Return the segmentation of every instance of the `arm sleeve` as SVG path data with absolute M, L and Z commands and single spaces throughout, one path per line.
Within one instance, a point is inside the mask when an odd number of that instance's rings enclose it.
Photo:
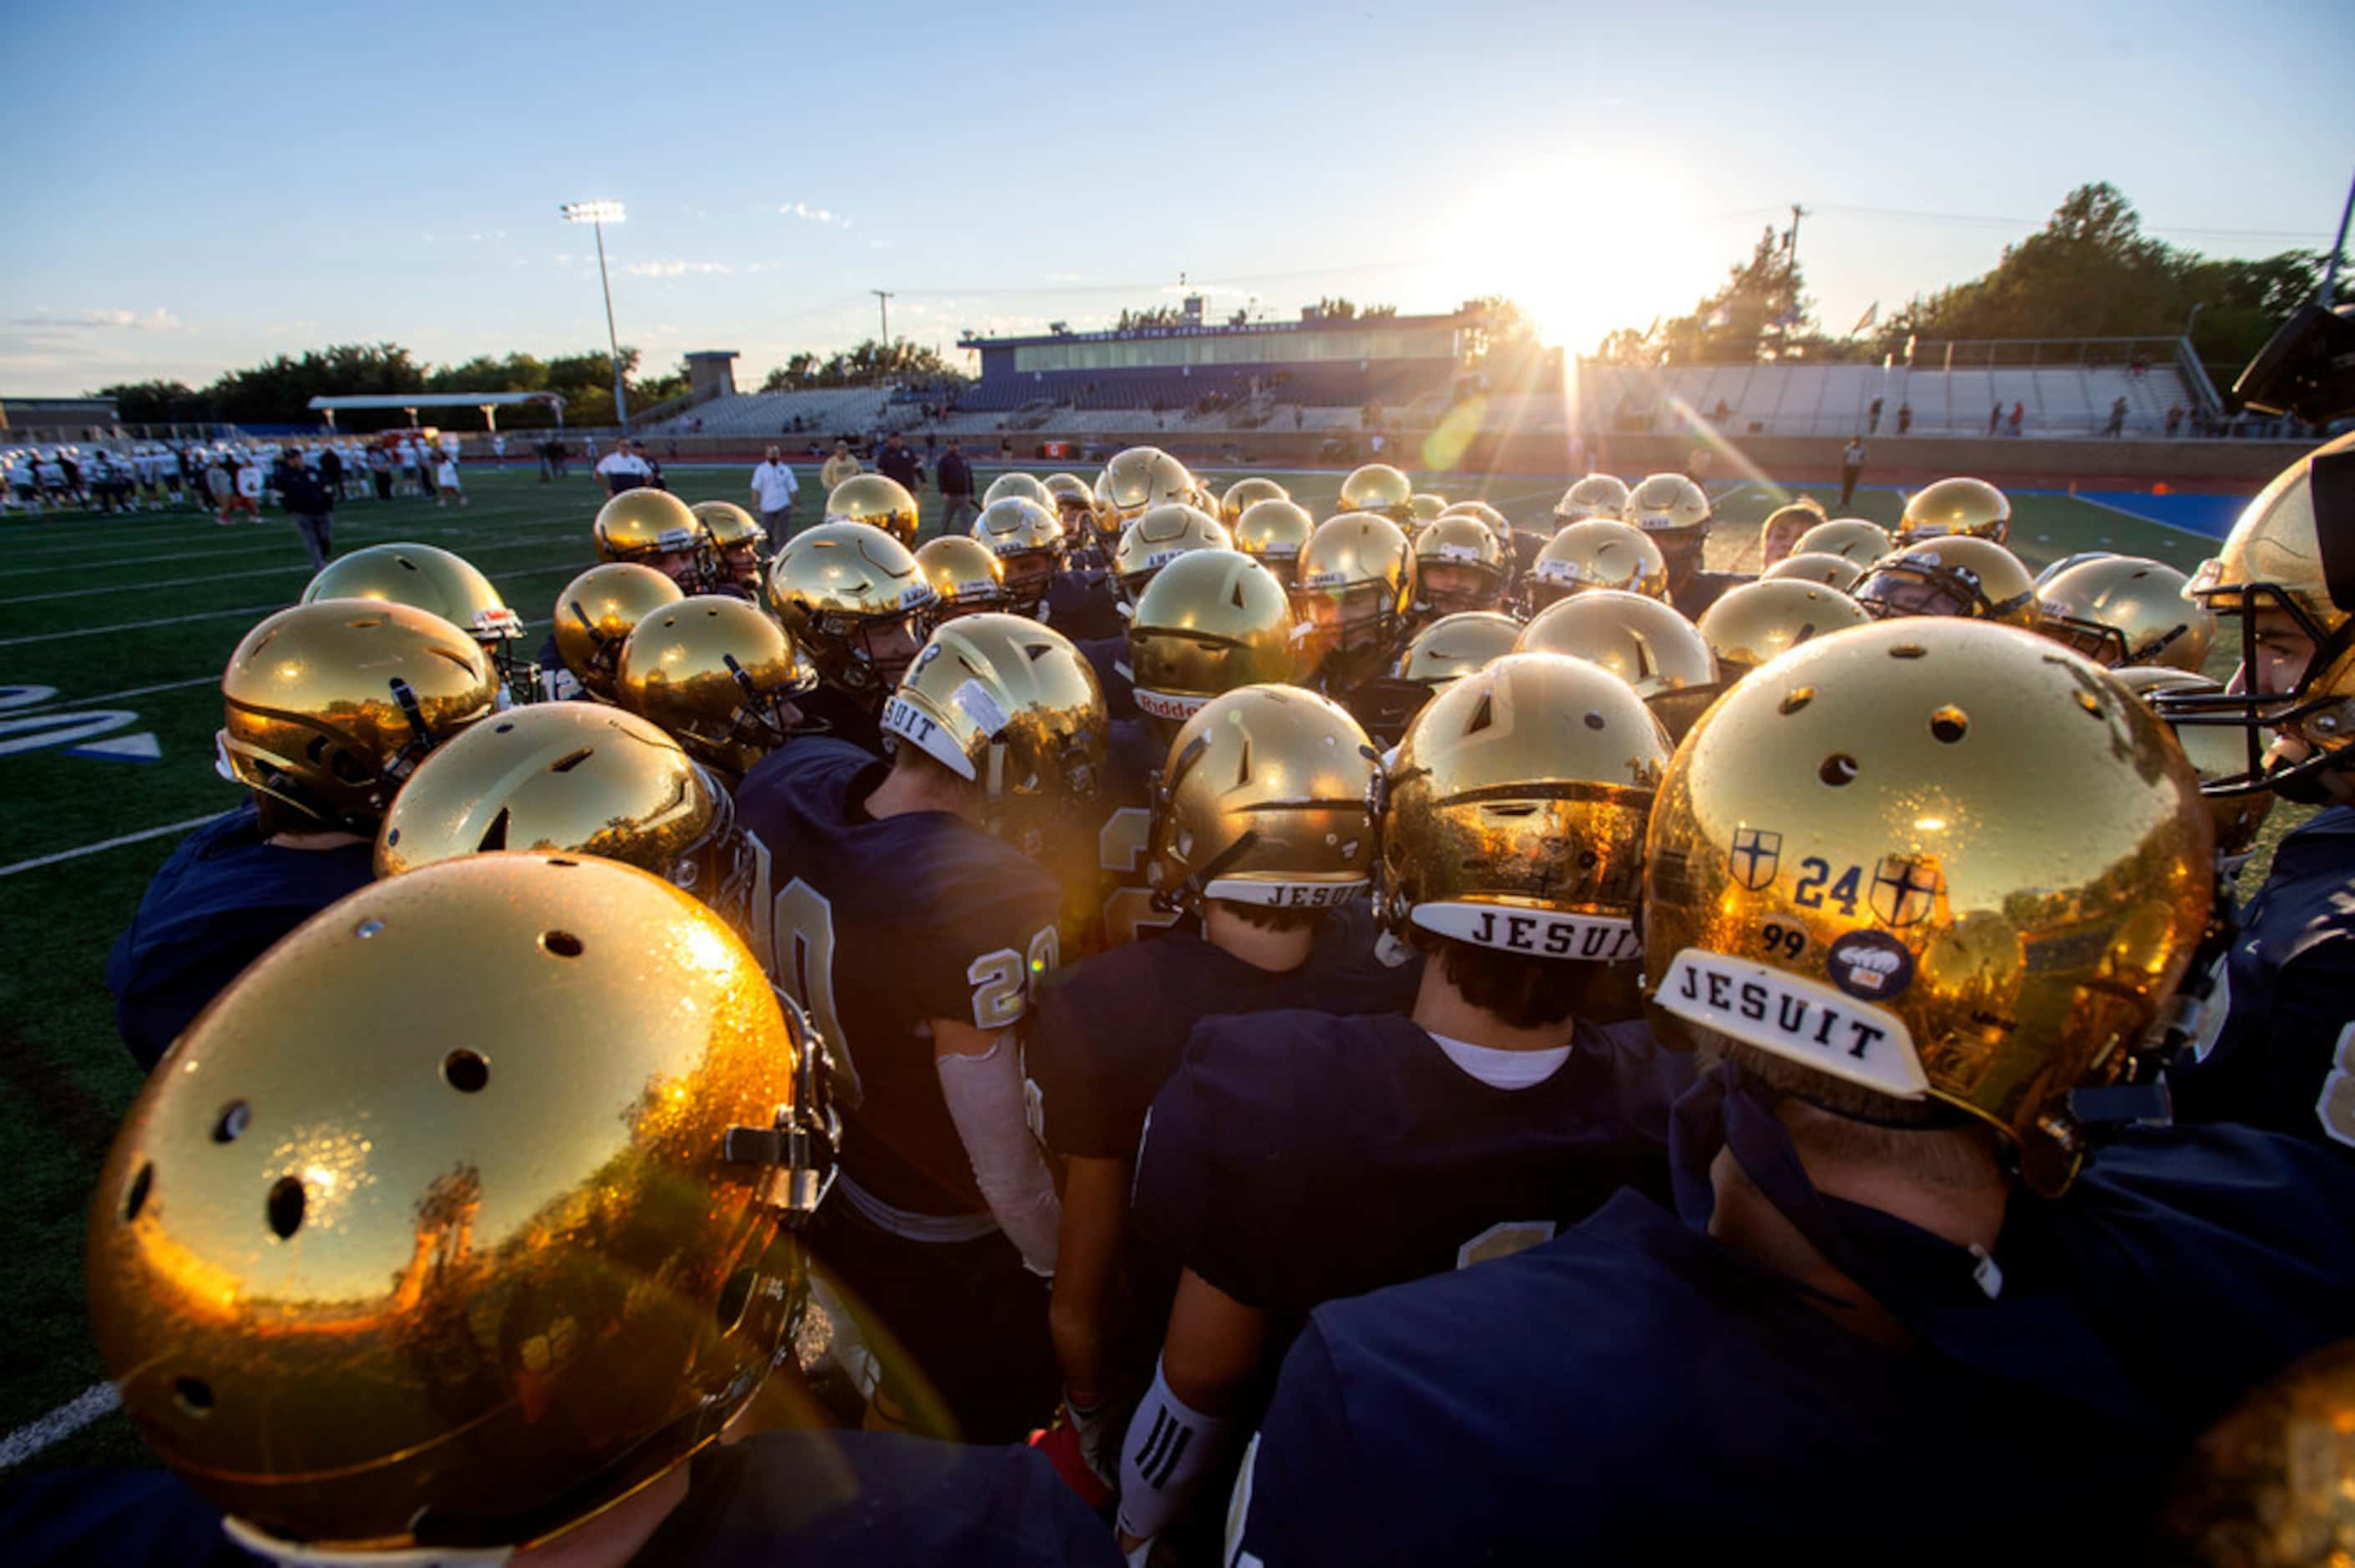
M 1015 1047 L 1003 1034 L 982 1055 L 943 1054 L 934 1061 L 946 1103 L 991 1215 L 1021 1253 L 1026 1268 L 1049 1278 L 1054 1272 L 1061 1212 L 1050 1173 L 1026 1123 L 1023 1085 Z

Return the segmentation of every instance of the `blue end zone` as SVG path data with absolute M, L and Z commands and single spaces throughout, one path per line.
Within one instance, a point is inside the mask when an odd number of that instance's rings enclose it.
M 2174 493 L 2159 495 L 2140 492 L 2079 492 L 2075 498 L 2183 533 L 2218 540 L 2224 538 L 2249 501 L 2245 496 L 2197 493 Z

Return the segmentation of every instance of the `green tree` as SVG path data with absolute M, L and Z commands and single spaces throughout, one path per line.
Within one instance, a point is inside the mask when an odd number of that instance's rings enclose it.
M 1798 341 L 1809 321 L 1804 292 L 1804 280 L 1786 237 L 1769 225 L 1763 230 L 1748 260 L 1730 268 L 1727 281 L 1714 293 L 1699 302 L 1690 314 L 1670 320 L 1645 338 L 1647 352 L 1675 364 L 1738 362 L 1758 358 L 1765 348 L 1781 349 Z
M 206 418 L 204 396 L 177 380 L 154 380 L 112 385 L 100 388 L 100 395 L 113 399 L 120 420 L 128 425 L 159 424 L 199 421 Z

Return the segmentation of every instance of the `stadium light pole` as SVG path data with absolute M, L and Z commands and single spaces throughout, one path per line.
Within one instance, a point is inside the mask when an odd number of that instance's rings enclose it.
M 604 222 L 623 223 L 625 219 L 624 206 L 616 200 L 562 204 L 559 209 L 565 222 L 591 224 L 595 230 L 601 281 L 609 331 L 609 349 L 613 371 L 615 408 L 621 432 L 626 438 L 630 429 L 625 397 L 623 364 L 620 360 L 602 230 Z

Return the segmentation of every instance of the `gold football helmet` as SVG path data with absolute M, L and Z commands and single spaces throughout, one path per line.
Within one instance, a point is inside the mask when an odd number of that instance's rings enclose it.
M 1351 903 L 1369 886 L 1376 854 L 1371 807 L 1379 768 L 1374 748 L 1354 718 L 1337 704 L 1296 687 L 1261 683 L 1226 692 L 1199 709 L 1178 732 L 1157 786 L 1148 843 L 1147 874 L 1162 903 L 1199 915 L 1207 899 L 1279 908 L 1316 908 Z
M 1410 726 L 1389 768 L 1381 827 L 1380 910 L 1385 925 L 1401 936 L 1411 927 L 1476 945 L 1538 957 L 1604 962 L 1630 959 L 1642 951 L 1635 927 L 1646 819 L 1672 748 L 1658 722 L 1627 686 L 1589 662 L 1546 653 L 1514 653 L 1459 680 L 1430 702 Z
M 1413 615 L 1423 618 L 1493 609 L 1503 598 L 1510 570 L 1508 548 L 1481 517 L 1466 513 L 1448 513 L 1418 531 L 1412 541 Z
M 767 589 L 768 605 L 827 683 L 850 693 L 879 695 L 893 688 L 913 653 L 877 655 L 876 642 L 912 642 L 904 634 L 930 604 L 933 593 L 906 546 L 879 528 L 859 523 L 832 523 L 796 534 L 772 561 Z
M 1302 629 L 1302 675 L 1321 671 L 1330 687 L 1342 688 L 1379 671 L 1386 663 L 1407 618 L 1413 586 L 1411 546 L 1396 523 L 1371 514 L 1348 513 L 1320 524 L 1302 550 L 1295 567 L 1294 597 Z
M 1871 618 L 1852 599 L 1828 587 L 1802 580 L 1763 579 L 1731 588 L 1704 610 L 1696 626 L 1717 660 L 1722 676 L 1729 682 L 1739 679 L 1791 649 L 1816 637 L 1869 622 Z
M 1539 552 L 1523 581 L 1520 592 L 1526 609 L 1531 613 L 1573 594 L 1593 588 L 1609 588 L 1665 599 L 1668 592 L 1667 564 L 1658 546 L 1634 525 L 1600 515 L 1563 526 Z
M 1700 485 L 1684 473 L 1664 472 L 1648 475 L 1629 493 L 1624 519 L 1648 534 L 1680 534 L 1705 526 L 1712 515 L 1712 506 Z
M 1095 485 L 1096 517 L 1101 548 L 1109 558 L 1127 525 L 1156 507 L 1175 503 L 1189 504 L 1197 487 L 1192 475 L 1179 461 L 1156 447 L 1133 447 L 1119 452 L 1107 463 Z
M 1416 633 L 1400 654 L 1391 672 L 1392 679 L 1413 683 L 1434 694 L 1513 651 L 1523 627 L 1507 614 L 1491 611 L 1453 613 L 1436 620 Z
M 548 1541 L 635 1492 L 712 1442 L 756 1393 L 789 1337 L 806 1280 L 792 1232 L 817 1206 L 826 1134 L 810 1068 L 825 1053 L 796 1008 L 780 1006 L 753 957 L 714 913 L 654 876 L 604 860 L 511 853 L 465 857 L 368 885 L 307 922 L 242 974 L 174 1045 L 172 1069 L 151 1075 L 113 1141 L 90 1214 L 86 1288 L 100 1354 L 148 1446 L 227 1515 L 239 1542 L 279 1561 L 445 1561 Z
M 1129 662 L 1136 706 L 1155 718 L 1181 723 L 1214 697 L 1245 684 L 1288 681 L 1293 674 L 1292 609 L 1284 584 L 1250 556 L 1232 550 L 1199 550 L 1182 556 L 1159 572 L 1139 598 L 1128 627 Z
M 2311 1353 L 2262 1385 L 2202 1436 L 2169 1486 L 2147 1562 L 2200 1568 L 2326 1568 L 2355 1560 L 2355 1340 Z
M 604 703 L 615 702 L 614 682 L 622 647 L 630 632 L 645 615 L 686 597 L 670 577 L 634 563 L 609 563 L 590 568 L 569 584 L 556 601 L 552 632 L 561 660 L 587 693 Z
M 1316 528 L 1308 511 L 1286 498 L 1254 502 L 1233 525 L 1234 547 L 1262 562 L 1288 587 L 1293 583 L 1298 555 Z
M 1824 550 L 1793 553 L 1759 574 L 1761 580 L 1792 579 L 1820 584 L 1841 593 L 1850 593 L 1864 575 L 1865 567 L 1846 557 Z
M 1868 1093 L 1877 1120 L 1932 1100 L 1980 1118 L 2014 1143 L 2030 1185 L 2049 1195 L 2067 1186 L 2083 1152 L 2067 1095 L 2121 1075 L 2187 966 L 2208 918 L 2213 832 L 2190 768 L 2142 703 L 2092 662 L 2013 629 L 1952 619 L 1913 619 L 1813 641 L 1727 694 L 1679 747 L 1651 818 L 1646 884 L 1646 986 L 1664 1039 L 1707 1030 Z
M 2159 697 L 2160 713 L 2179 726 L 2233 726 L 2243 730 L 2244 768 L 2206 785 L 2211 794 L 2272 788 L 2299 800 L 2313 794 L 2313 775 L 2355 759 L 2355 623 L 2354 519 L 2348 516 L 2350 493 L 2355 493 L 2355 432 L 2326 444 L 2278 474 L 2244 509 L 2218 554 L 2198 568 L 2185 591 L 2214 615 L 2238 617 L 2242 656 L 2241 690 L 2219 694 L 2175 693 Z M 2313 653 L 2293 675 L 2273 673 L 2259 638 L 2259 617 L 2268 616 L 2312 644 Z M 2264 755 L 2267 743 L 2277 731 L 2308 752 L 2303 758 Z
M 1524 627 L 1516 651 L 1558 653 L 1588 660 L 1626 683 L 1660 719 L 1671 736 L 1680 737 L 1719 693 L 1721 674 L 1707 641 L 1691 621 L 1664 601 L 1617 590 L 1595 589 L 1572 596 L 1541 611 Z
M 1156 572 L 1184 554 L 1203 549 L 1231 550 L 1234 544 L 1223 525 L 1202 510 L 1189 504 L 1176 503 L 1155 507 L 1126 526 L 1114 553 L 1111 572 L 1121 602 L 1132 607 Z
M 920 510 L 917 499 L 897 482 L 880 473 L 862 473 L 843 481 L 827 495 L 824 523 L 859 523 L 877 527 L 895 539 L 905 549 L 913 550 L 919 528 Z
M 496 708 L 497 688 L 494 670 L 476 641 L 445 620 L 403 604 L 359 599 L 324 599 L 276 612 L 251 629 L 234 649 L 221 680 L 225 724 L 216 737 L 221 774 L 328 826 L 370 834 L 397 789 L 429 752 Z
M 1412 517 L 1412 483 L 1401 471 L 1384 463 L 1370 463 L 1357 468 L 1343 480 L 1336 504 L 1336 514 L 1364 513 L 1383 516 L 1402 527 Z
M 1895 540 L 1886 529 L 1864 518 L 1842 517 L 1817 524 L 1799 537 L 1793 546 L 1793 556 L 1814 553 L 1835 554 L 1866 570 L 1895 549 Z
M 972 535 L 999 558 L 1015 611 L 1034 617 L 1050 588 L 1066 547 L 1062 526 L 1053 506 L 1022 495 L 1007 495 L 986 505 L 972 526 Z
M 1415 493 L 1410 496 L 1410 529 L 1433 520 L 1447 510 L 1448 503 L 1444 497 L 1428 493 Z
M 550 703 L 499 715 L 473 726 L 427 758 L 396 797 L 378 831 L 374 859 L 377 876 L 388 877 L 460 856 L 503 850 L 596 855 L 649 871 L 711 905 L 740 932 L 750 928 L 753 865 L 746 840 L 733 829 L 733 807 L 726 789 L 657 726 L 623 710 L 588 703 Z
M 914 561 L 933 595 L 926 619 L 927 630 L 961 615 L 1007 610 L 1014 603 L 1007 586 L 1005 567 L 996 554 L 979 540 L 966 535 L 942 535 L 925 543 L 914 552 Z
M 369 599 L 408 605 L 432 614 L 471 634 L 495 658 L 523 635 L 521 621 L 484 574 L 459 556 L 432 545 L 395 543 L 361 547 L 336 558 L 312 577 L 297 602 L 309 603 L 324 599 Z
M 1001 475 L 986 487 L 980 503 L 985 510 L 1002 500 L 1019 499 L 1034 503 L 1052 514 L 1058 510 L 1054 494 L 1039 477 L 1022 471 L 1008 471 Z
M 1464 500 L 1452 503 L 1445 506 L 1441 516 L 1465 515 L 1476 518 L 1487 527 L 1507 552 L 1512 551 L 1513 526 L 1499 510 L 1485 502 L 1476 500 Z
M 2214 822 L 2218 854 L 2228 859 L 2247 855 L 2276 798 L 2271 792 L 2260 791 L 2203 796 Z M 2234 775 L 2245 761 L 2242 738 L 2214 726 L 2169 726 L 2202 784 Z M 2212 697 L 2225 693 L 2225 685 L 2201 673 L 2164 666 L 2113 668 L 2112 673 L 2123 685 L 2166 718 L 2158 699 L 2162 694 Z
M 1624 520 L 1630 494 L 1629 487 L 1620 480 L 1605 474 L 1589 473 L 1570 486 L 1553 509 L 1554 516 L 1567 523 L 1594 518 Z
M 719 563 L 721 579 L 731 591 L 740 591 L 747 598 L 757 594 L 768 536 L 765 527 L 744 508 L 723 500 L 692 503 L 690 510 L 709 532 Z
M 2161 665 L 2196 672 L 2202 667 L 2215 637 L 2214 619 L 2202 605 L 2184 596 L 2188 577 L 2161 563 L 2141 557 L 2108 556 L 2083 562 L 2036 587 L 2041 631 L 2107 666 Z
M 818 679 L 783 629 L 759 607 L 734 598 L 698 595 L 646 616 L 629 635 L 620 658 L 616 686 L 620 705 L 665 729 L 697 760 L 739 778 L 788 737 L 802 719 L 791 698 L 814 689 Z
M 1062 634 L 1025 618 L 1002 613 L 963 618 L 936 630 L 881 711 L 881 728 L 978 787 L 985 828 L 1037 859 L 1051 842 L 1071 836 L 1077 817 L 1101 789 L 1107 739 L 1104 703 L 1092 666 Z
M 2039 609 L 2032 577 L 2019 559 L 2001 545 L 1970 535 L 1924 538 L 1878 562 L 1854 589 L 1858 601 L 1876 618 L 1945 616 L 1988 620 L 2034 631 L 2039 627 Z
M 632 562 L 650 567 L 673 578 L 687 592 L 699 592 L 719 577 L 718 553 L 708 528 L 685 503 L 667 492 L 641 486 L 621 492 L 602 504 L 591 529 L 601 559 L 609 562 Z
M 2001 545 L 2007 540 L 2011 509 L 2008 498 L 1997 487 L 1974 478 L 1950 478 L 1936 482 L 1908 498 L 1896 536 L 1899 545 L 1908 545 L 1927 539 L 1961 535 L 1978 537 Z
M 1236 528 L 1243 513 L 1254 504 L 1265 501 L 1286 501 L 1290 499 L 1288 492 L 1282 484 L 1272 479 L 1254 476 L 1238 480 L 1229 486 L 1220 499 L 1216 513 L 1222 524 L 1231 532 Z
M 1092 488 L 1078 476 L 1066 472 L 1057 472 L 1047 476 L 1041 482 L 1052 500 L 1053 506 L 1065 527 L 1068 538 L 1077 539 L 1080 525 L 1093 515 L 1093 496 Z

